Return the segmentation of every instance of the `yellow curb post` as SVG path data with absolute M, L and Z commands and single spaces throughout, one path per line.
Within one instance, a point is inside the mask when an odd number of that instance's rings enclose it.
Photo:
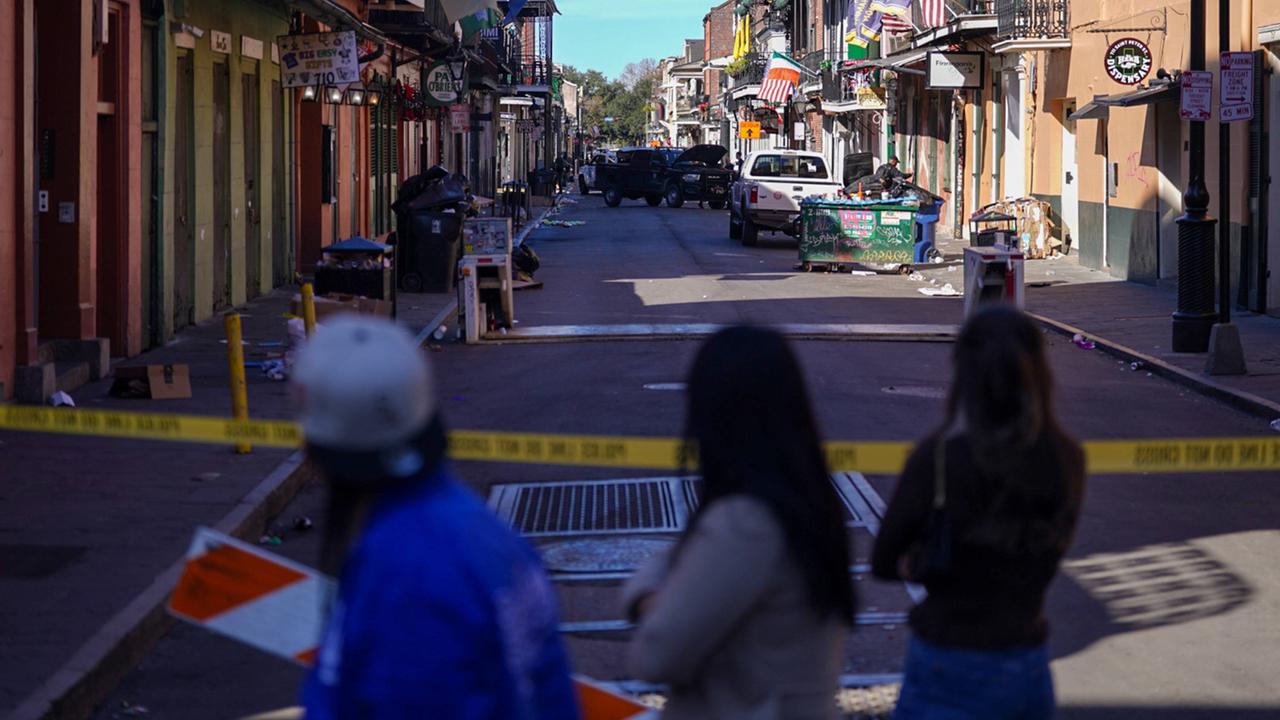
M 227 313 L 224 320 L 228 346 L 228 364 L 232 405 L 232 417 L 237 420 L 249 420 L 241 326 L 241 319 L 237 312 Z M 246 443 L 236 443 L 235 452 L 239 454 L 251 453 L 252 446 Z
M 303 314 L 305 333 L 308 338 L 312 336 L 314 332 L 316 324 L 316 318 L 314 296 L 314 291 L 311 283 L 303 283 L 301 292 L 303 305 Z

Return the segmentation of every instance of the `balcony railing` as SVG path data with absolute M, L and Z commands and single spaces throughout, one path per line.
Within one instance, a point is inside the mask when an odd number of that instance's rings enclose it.
M 730 75 L 733 79 L 733 87 L 739 87 L 751 85 L 758 85 L 762 84 L 767 64 L 767 60 L 764 56 L 757 53 L 752 53 L 745 56 L 746 65 L 745 69 L 734 75 Z
M 1069 21 L 1068 0 L 996 0 L 997 28 L 997 39 L 1005 40 L 1065 38 L 1069 37 Z
M 551 87 L 554 75 L 553 65 L 544 58 L 537 56 L 524 56 L 517 58 L 509 59 L 507 64 L 511 71 L 502 78 L 504 85 L 517 85 L 547 87 Z

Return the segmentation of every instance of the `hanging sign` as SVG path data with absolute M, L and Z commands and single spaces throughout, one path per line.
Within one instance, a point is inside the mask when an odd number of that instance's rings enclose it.
M 1199 122 L 1206 122 L 1211 118 L 1213 80 L 1211 71 L 1184 71 L 1181 76 L 1181 90 L 1180 117 L 1185 120 Z
M 440 62 L 426 70 L 423 79 L 423 88 L 428 105 L 443 107 L 457 103 L 460 99 L 459 89 L 449 63 L 445 62 Z M 467 91 L 467 84 L 464 72 L 461 82 L 461 90 L 463 94 Z
M 984 53 L 978 52 L 927 52 L 926 88 L 931 89 L 980 89 L 983 85 Z
M 1220 86 L 1219 115 L 1221 122 L 1247 121 L 1254 117 L 1253 97 L 1254 53 L 1246 52 L 1222 52 L 1220 58 Z
M 470 125 L 471 109 L 470 105 L 464 104 L 454 104 L 449 107 L 450 124 L 454 132 L 463 133 L 470 131 Z
M 1135 85 L 1143 81 L 1149 74 L 1153 65 L 1153 56 L 1148 46 L 1139 39 L 1130 37 L 1117 40 L 1108 47 L 1105 56 L 1105 65 L 1107 73 L 1115 82 L 1126 85 Z
M 279 36 L 278 43 L 281 53 L 283 87 L 290 88 L 312 85 L 329 85 L 344 86 L 359 82 L 359 61 L 354 31 Z

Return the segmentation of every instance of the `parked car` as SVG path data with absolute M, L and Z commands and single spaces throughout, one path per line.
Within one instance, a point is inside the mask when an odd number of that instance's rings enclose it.
M 599 190 L 596 168 L 601 165 L 617 163 L 615 150 L 610 149 L 594 153 L 589 162 L 582 164 L 578 172 L 577 183 L 580 194 L 587 195 L 593 190 Z
M 687 201 L 708 202 L 713 209 L 723 209 L 726 205 L 734 172 L 722 164 L 729 150 L 721 145 L 702 144 L 694 146 L 680 153 L 666 169 L 664 175 L 663 195 L 669 207 L 679 208 Z
M 653 208 L 662 202 L 666 178 L 664 173 L 667 167 L 667 163 L 657 148 L 625 148 L 616 151 L 617 163 L 596 166 L 596 183 L 603 192 L 606 204 L 611 207 L 617 207 L 623 199 L 644 199 Z
M 822 155 L 814 152 L 774 149 L 752 152 L 745 160 L 741 176 L 732 184 L 729 220 L 729 235 L 731 239 L 740 239 L 745 246 L 755 246 L 760 229 L 780 231 L 794 237 L 799 235 L 800 200 L 811 195 L 830 195 L 842 187 L 832 176 Z

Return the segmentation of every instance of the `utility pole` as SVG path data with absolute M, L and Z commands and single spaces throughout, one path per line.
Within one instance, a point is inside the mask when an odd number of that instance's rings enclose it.
M 1205 372 L 1214 375 L 1241 375 L 1247 372 L 1238 327 L 1231 323 L 1230 213 L 1231 196 L 1230 189 L 1231 165 L 1230 124 L 1219 116 L 1219 203 L 1222 222 L 1218 223 L 1218 323 L 1212 327 Z M 1230 50 L 1230 8 L 1232 0 L 1219 0 L 1219 57 Z M 1223 101 L 1223 74 L 1220 69 L 1219 103 Z
M 1213 264 L 1214 219 L 1208 216 L 1209 195 L 1205 180 L 1205 130 L 1203 122 L 1189 121 L 1189 181 L 1183 194 L 1184 214 L 1178 218 L 1178 281 L 1177 308 L 1172 317 L 1172 348 L 1174 352 L 1207 352 L 1214 319 L 1213 292 L 1214 287 Z M 1205 0 L 1190 0 L 1190 31 L 1189 54 L 1191 71 L 1203 71 L 1205 67 L 1205 44 L 1206 23 Z

